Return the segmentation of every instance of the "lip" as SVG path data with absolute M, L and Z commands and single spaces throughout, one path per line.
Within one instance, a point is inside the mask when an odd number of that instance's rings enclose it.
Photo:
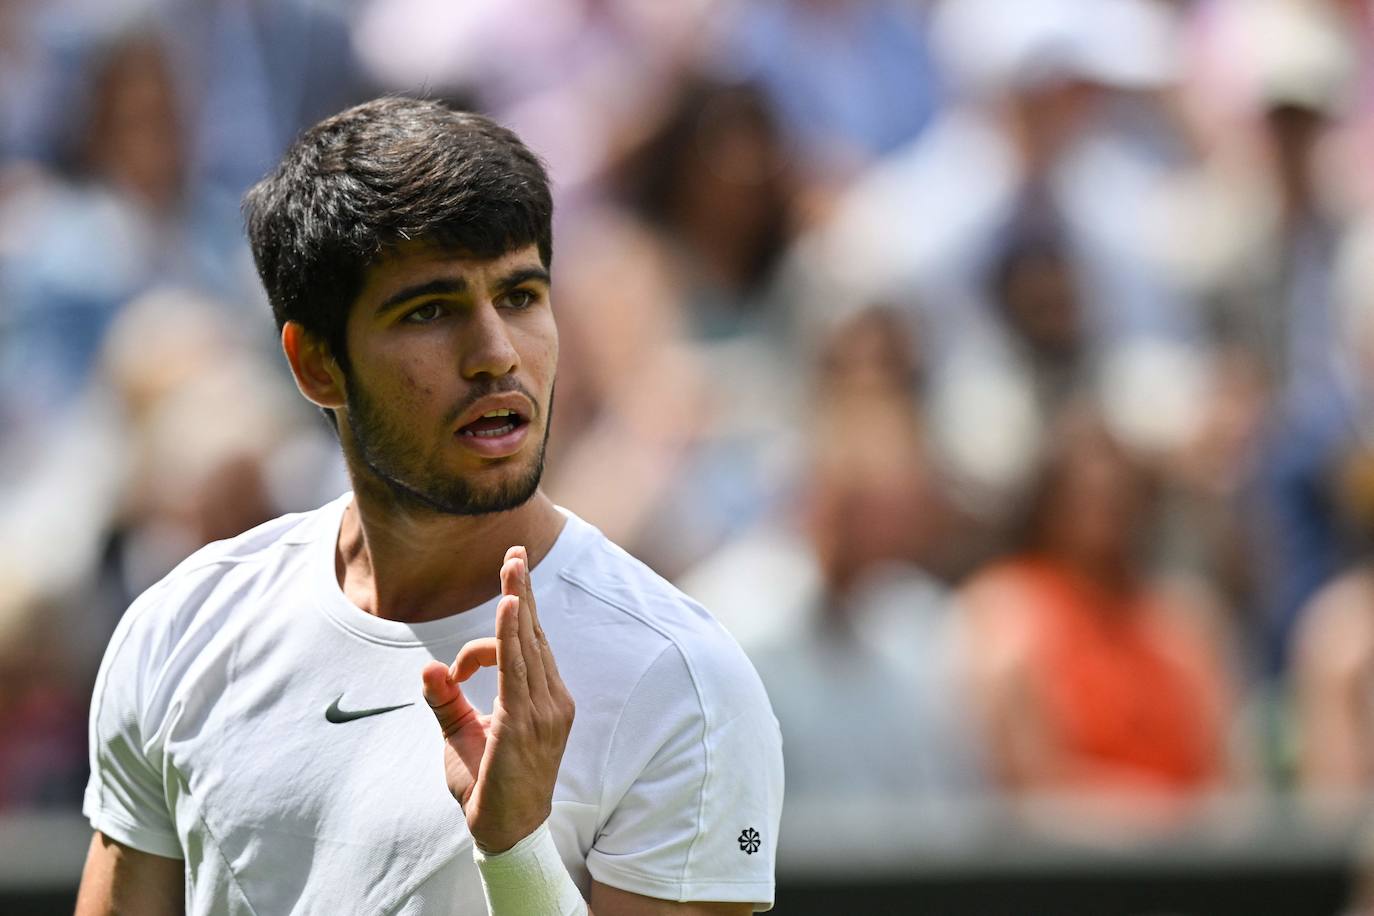
M 454 436 L 463 447 L 487 458 L 498 458 L 507 457 L 519 451 L 528 434 L 534 412 L 533 407 L 528 398 L 518 393 L 511 392 L 485 397 L 476 402 L 459 418 L 454 427 Z M 479 419 L 486 413 L 498 409 L 506 409 L 515 412 L 523 422 L 509 433 L 498 437 L 463 436 L 462 428 Z
M 496 437 L 488 437 L 466 436 L 460 433 L 455 433 L 455 438 L 465 448 L 486 458 L 503 458 L 514 454 L 520 450 L 528 433 L 530 423 L 526 421 L 507 434 Z

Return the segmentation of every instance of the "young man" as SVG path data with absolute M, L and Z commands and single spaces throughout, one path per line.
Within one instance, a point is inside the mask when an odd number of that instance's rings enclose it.
M 355 491 L 314 512 L 284 517 L 198 552 L 134 603 L 112 640 L 95 689 L 91 717 L 91 779 L 84 808 L 95 829 L 77 905 L 80 916 L 114 913 L 530 914 L 736 914 L 769 906 L 781 795 L 780 739 L 765 694 L 742 652 L 707 613 L 538 490 L 559 346 L 549 298 L 551 200 L 543 167 L 514 135 L 486 119 L 422 101 L 388 97 L 341 113 L 306 132 L 246 201 L 250 239 L 298 388 L 335 422 Z

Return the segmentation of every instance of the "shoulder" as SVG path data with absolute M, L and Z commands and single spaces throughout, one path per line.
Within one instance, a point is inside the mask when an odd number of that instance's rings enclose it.
M 959 600 L 976 622 L 1000 627 L 1026 623 L 1025 619 L 1032 614 L 1027 608 L 1038 609 L 1043 603 L 1046 595 L 1053 585 L 1053 573 L 1034 561 L 1024 558 L 1012 558 L 999 561 L 972 576 L 959 590 Z
M 1374 665 L 1374 614 L 1369 610 L 1374 604 L 1374 570 L 1358 568 L 1337 577 L 1318 591 L 1300 617 L 1296 639 L 1296 664 L 1299 677 L 1321 676 L 1355 678 Z
M 253 604 L 235 599 L 276 570 L 310 542 L 310 534 L 323 509 L 278 517 L 231 539 L 214 542 L 199 549 L 135 599 L 121 619 L 106 651 L 105 666 L 135 667 L 147 673 L 162 666 L 172 654 L 194 655 L 194 649 L 223 629 L 228 615 L 250 611 Z
M 210 543 L 190 555 L 168 574 L 164 581 L 190 578 L 213 574 L 218 569 L 270 559 L 274 551 L 310 543 L 316 533 L 314 526 L 336 504 L 330 503 L 323 507 L 308 511 L 282 515 L 231 538 Z
M 313 525 L 328 507 L 295 513 L 270 520 L 227 540 L 211 542 L 181 561 L 174 569 L 141 596 L 136 606 L 161 606 L 209 582 L 214 582 L 235 570 L 257 571 L 271 566 L 290 553 L 312 541 Z
M 560 571 L 560 579 L 576 594 L 577 616 L 590 615 L 594 620 L 577 620 L 578 631 L 612 634 L 603 642 L 605 650 L 616 654 L 628 666 L 639 670 L 644 681 L 639 688 L 653 690 L 653 682 L 662 677 L 685 678 L 704 712 L 751 697 L 766 706 L 767 700 L 757 674 L 740 646 L 707 609 L 594 529 L 576 558 Z
M 1049 616 L 1050 598 L 1046 591 L 1050 582 L 1049 573 L 1030 560 L 1015 558 L 998 562 L 974 576 L 959 592 L 958 602 L 966 617 L 972 667 L 983 677 L 996 679 L 1021 677 L 1040 647 Z

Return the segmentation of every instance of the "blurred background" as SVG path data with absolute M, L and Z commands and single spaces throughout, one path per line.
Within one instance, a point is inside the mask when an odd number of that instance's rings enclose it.
M 1365 823 L 1374 782 L 1374 5 L 1363 0 L 58 0 L 0 0 L 0 911 L 68 913 L 89 831 L 76 811 L 86 776 L 87 701 L 104 645 L 128 602 L 201 544 L 327 500 L 348 486 L 328 426 L 293 390 L 243 235 L 238 201 L 299 130 L 349 104 L 391 91 L 442 98 L 508 123 L 548 162 L 556 188 L 555 299 L 564 349 L 546 490 L 711 608 L 756 662 L 784 731 L 787 776 L 779 913 L 1374 914 L 1374 838 Z

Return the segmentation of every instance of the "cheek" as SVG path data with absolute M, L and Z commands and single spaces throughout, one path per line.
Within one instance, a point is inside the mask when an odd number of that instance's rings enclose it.
M 550 319 L 546 329 L 542 329 L 540 334 L 530 336 L 525 347 L 524 364 L 531 375 L 538 379 L 545 391 L 549 388 L 556 373 L 559 351 L 559 341 L 556 328 Z
M 412 367 L 402 372 L 402 385 L 403 395 L 413 402 L 424 401 L 432 398 L 435 392 L 432 377 L 415 371 Z
M 373 363 L 365 377 L 355 379 L 355 388 L 365 394 L 373 412 L 388 417 L 416 419 L 432 412 L 437 390 L 435 378 L 432 373 L 426 373 L 424 364 L 411 361 L 402 366 L 394 366 L 388 371 L 379 371 L 380 367 Z M 353 371 L 357 374 L 357 363 Z
M 556 335 L 552 342 L 547 359 L 548 367 L 548 371 L 551 379 L 556 375 L 559 355 L 559 347 Z
M 426 378 L 422 373 L 411 370 L 407 370 L 401 374 L 395 396 L 392 397 L 386 407 L 389 414 L 405 425 L 416 425 L 412 422 L 431 415 L 436 409 L 436 395 L 432 380 Z

